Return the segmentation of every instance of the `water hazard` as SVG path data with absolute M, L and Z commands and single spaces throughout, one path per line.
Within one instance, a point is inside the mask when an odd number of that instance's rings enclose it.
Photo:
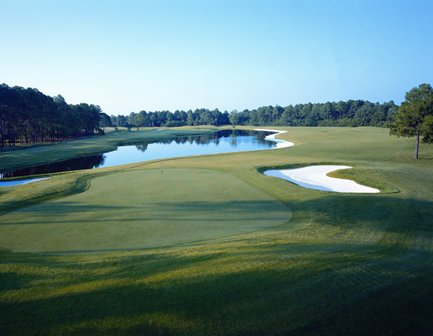
M 246 151 L 270 149 L 276 147 L 276 142 L 264 138 L 272 132 L 256 131 L 234 130 L 223 130 L 211 134 L 207 134 L 191 136 L 183 136 L 167 140 L 124 146 L 119 146 L 116 150 L 83 157 L 76 158 L 58 162 L 4 172 L 0 173 L 0 178 L 22 177 L 34 175 L 76 170 L 100 168 L 151 160 L 197 155 L 224 153 Z

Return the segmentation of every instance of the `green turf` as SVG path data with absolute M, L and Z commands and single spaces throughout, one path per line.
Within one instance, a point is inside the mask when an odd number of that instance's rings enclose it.
M 270 335 L 430 335 L 433 328 L 433 146 L 422 145 L 420 161 L 412 160 L 413 140 L 390 137 L 387 130 L 375 128 L 285 128 L 290 132 L 280 136 L 296 143 L 295 147 L 278 150 L 165 160 L 163 176 L 171 176 L 175 181 L 166 192 L 170 197 L 169 212 L 165 203 L 152 210 L 155 216 L 169 216 L 179 223 L 184 213 L 179 206 L 185 202 L 186 195 L 176 185 L 183 174 L 191 176 L 194 170 L 215 176 L 216 189 L 197 200 L 203 214 L 215 219 L 232 217 L 223 208 L 215 217 L 216 203 L 226 199 L 222 192 L 228 185 L 219 185 L 221 180 L 233 182 L 229 199 L 266 200 L 286 214 L 289 207 L 292 214 L 291 220 L 280 225 L 258 226 L 251 232 L 225 231 L 217 235 L 175 245 L 144 248 L 130 251 L 118 251 L 114 245 L 111 251 L 94 253 L 56 254 L 1 252 L 0 279 L 0 334 L 13 335 Z M 160 173 L 160 162 L 59 175 L 43 183 L 0 189 L 0 222 L 31 221 L 32 216 L 22 217 L 36 209 L 45 209 L 44 222 L 67 220 L 74 216 L 83 220 L 93 215 L 100 220 L 109 212 L 127 215 L 129 205 L 117 202 L 117 208 L 103 206 L 112 193 L 95 196 L 110 186 L 119 196 L 134 199 L 132 190 L 137 190 L 146 200 L 160 197 L 139 186 L 131 186 L 129 176 L 137 177 Z M 383 186 L 385 193 L 366 195 L 338 194 L 304 189 L 282 180 L 261 175 L 258 171 L 262 167 L 315 164 L 325 162 L 354 166 L 350 176 L 359 181 Z M 240 215 L 259 221 L 263 207 L 247 208 Z M 69 199 L 84 206 L 90 205 L 90 211 L 71 212 Z M 152 191 L 165 185 L 168 180 L 152 178 Z M 185 185 L 199 191 L 204 182 L 198 178 Z M 91 220 L 87 226 L 91 233 L 99 223 Z M 35 238 L 38 230 L 30 230 L 26 235 Z M 50 220 L 49 211 L 60 214 Z M 69 244 L 67 232 L 63 232 L 65 244 Z M 250 192 L 237 191 L 239 185 Z M 64 204 L 65 212 L 55 206 Z
M 156 247 L 204 240 L 271 227 L 285 223 L 290 219 L 290 212 L 285 206 L 258 189 L 226 173 L 197 169 L 160 169 L 153 170 L 126 172 L 97 178 L 92 181 L 89 189 L 83 193 L 25 208 L 2 216 L 0 228 L 0 246 L 16 251 L 24 252 L 71 251 L 89 251 Z

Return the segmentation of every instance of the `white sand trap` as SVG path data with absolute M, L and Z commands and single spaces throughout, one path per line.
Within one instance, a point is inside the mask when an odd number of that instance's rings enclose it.
M 276 147 L 274 148 L 282 148 L 294 146 L 294 143 L 281 139 L 276 139 L 275 137 L 280 134 L 287 133 L 287 131 L 274 130 L 268 129 L 253 129 L 256 131 L 262 131 L 271 132 L 275 132 L 275 134 L 272 134 L 265 137 L 265 140 L 271 141 L 276 143 Z
M 351 180 L 329 177 L 327 174 L 336 170 L 353 168 L 349 166 L 325 165 L 319 165 L 315 166 L 310 166 L 301 168 L 280 170 L 268 170 L 263 173 L 267 176 L 278 177 L 287 180 L 305 188 L 326 191 L 352 193 L 379 193 L 380 190 L 361 185 Z
M 34 178 L 32 179 L 17 180 L 7 181 L 0 181 L 0 187 L 8 187 L 13 186 L 22 185 L 39 181 L 49 179 L 47 178 Z

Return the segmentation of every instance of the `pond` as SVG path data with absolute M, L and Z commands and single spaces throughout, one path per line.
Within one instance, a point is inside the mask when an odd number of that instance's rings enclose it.
M 119 165 L 151 160 L 181 157 L 185 156 L 211 154 L 261 150 L 275 148 L 280 145 L 282 140 L 278 140 L 268 135 L 278 131 L 257 131 L 235 130 L 224 130 L 213 133 L 193 136 L 182 136 L 168 140 L 143 143 L 134 145 L 120 146 L 114 151 L 47 164 L 4 172 L 0 173 L 0 178 L 8 178 L 77 170 L 110 167 Z M 20 181 L 9 181 L 7 186 L 22 184 L 29 180 L 22 180 Z M 6 186 L 4 182 L 0 182 L 0 186 Z

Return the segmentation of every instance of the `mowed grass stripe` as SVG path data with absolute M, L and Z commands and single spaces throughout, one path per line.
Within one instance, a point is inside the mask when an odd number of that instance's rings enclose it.
M 126 172 L 92 179 L 90 188 L 83 193 L 57 200 L 25 208 L 2 216 L 0 228 L 0 246 L 16 251 L 24 252 L 45 252 L 88 251 L 120 249 L 148 248 L 204 240 L 257 230 L 282 224 L 288 221 L 291 215 L 289 209 L 260 190 L 229 174 L 210 170 L 196 169 L 159 169 L 153 170 Z

